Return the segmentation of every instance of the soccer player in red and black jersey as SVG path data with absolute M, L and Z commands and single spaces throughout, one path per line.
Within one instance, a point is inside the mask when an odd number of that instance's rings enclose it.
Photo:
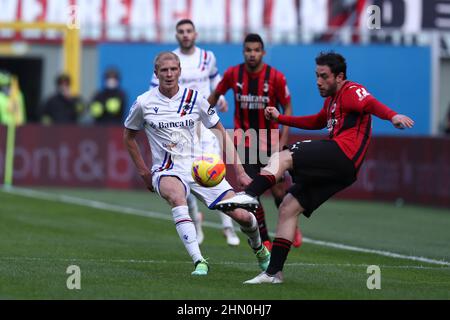
M 302 141 L 291 145 L 285 150 L 275 154 L 271 157 L 268 164 L 246 189 L 244 193 L 217 204 L 218 208 L 253 207 L 258 205 L 256 198 L 273 185 L 288 169 L 295 183 L 290 187 L 279 208 L 279 217 L 276 234 L 273 244 L 270 263 L 266 271 L 254 278 L 245 282 L 249 284 L 270 283 L 282 283 L 282 270 L 291 246 L 299 214 L 309 217 L 313 211 L 333 195 L 354 183 L 368 148 L 371 137 L 371 115 L 390 121 L 397 129 L 410 128 L 414 125 L 414 121 L 405 115 L 398 114 L 377 100 L 361 85 L 346 79 L 346 63 L 344 57 L 334 52 L 320 53 L 316 60 L 316 69 L 317 85 L 321 96 L 326 97 L 322 110 L 315 115 L 298 117 L 282 115 L 273 107 L 267 107 L 265 111 L 266 117 L 281 124 L 310 130 L 328 128 L 329 140 Z
M 289 128 L 284 125 L 280 136 L 279 124 L 265 118 L 264 111 L 267 106 L 281 107 L 285 115 L 292 115 L 291 99 L 285 77 L 281 72 L 263 62 L 263 57 L 265 53 L 263 39 L 257 34 L 248 34 L 244 40 L 244 63 L 228 68 L 224 74 L 223 78 L 207 100 L 215 106 L 220 96 L 225 94 L 229 89 L 233 89 L 235 100 L 234 122 L 235 132 L 235 143 L 238 149 L 245 151 L 245 160 L 243 165 L 247 174 L 253 179 L 258 175 L 262 167 L 267 164 L 267 160 L 273 152 L 277 152 L 287 143 Z M 264 210 L 260 202 L 255 214 L 259 225 L 261 237 L 266 247 L 270 250 L 271 244 L 265 220 Z M 282 183 L 277 183 L 271 189 L 277 208 L 281 203 L 286 193 L 286 189 Z M 301 234 L 297 227 L 293 246 L 300 247 L 302 239 Z M 260 152 L 266 156 L 266 160 L 260 158 Z

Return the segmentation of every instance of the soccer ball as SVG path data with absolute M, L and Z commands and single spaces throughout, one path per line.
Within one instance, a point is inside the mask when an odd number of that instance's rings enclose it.
M 191 171 L 193 179 L 200 185 L 206 187 L 212 187 L 218 185 L 223 179 L 226 173 L 226 167 L 220 156 L 216 154 L 203 154 L 194 160 Z

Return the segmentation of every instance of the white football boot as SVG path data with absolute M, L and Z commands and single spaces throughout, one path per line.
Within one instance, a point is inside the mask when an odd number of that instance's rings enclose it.
M 268 283 L 275 284 L 279 284 L 283 283 L 283 276 L 281 270 L 274 275 L 272 276 L 269 275 L 265 272 L 263 272 L 254 278 L 243 282 L 243 284 L 259 284 Z
M 239 193 L 235 193 L 237 194 L 231 198 L 221 201 L 216 204 L 214 208 L 221 211 L 231 211 L 238 208 L 242 208 L 247 210 L 252 211 L 257 209 L 259 205 L 258 199 L 249 195 L 244 192 Z

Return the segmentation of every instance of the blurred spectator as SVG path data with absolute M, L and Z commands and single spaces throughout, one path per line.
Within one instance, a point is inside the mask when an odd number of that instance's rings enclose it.
M 448 109 L 448 111 L 447 112 L 445 126 L 445 130 L 444 132 L 448 135 L 450 135 L 450 103 Z
M 41 109 L 42 114 L 41 121 L 44 124 L 62 124 L 77 123 L 79 115 L 83 112 L 84 106 L 81 98 L 72 94 L 70 90 L 70 77 L 64 73 L 56 77 L 56 93 L 46 100 Z
M 26 119 L 26 115 L 24 101 L 22 93 L 20 90 L 18 82 L 16 78 L 7 71 L 3 70 L 0 70 L 0 124 L 8 125 L 11 124 L 20 125 L 25 123 Z
M 104 75 L 104 87 L 101 91 L 96 92 L 89 107 L 90 116 L 96 124 L 108 125 L 113 124 L 121 125 L 122 123 L 123 115 L 126 104 L 126 97 L 125 93 L 120 86 L 120 73 L 115 69 L 111 68 L 106 71 Z

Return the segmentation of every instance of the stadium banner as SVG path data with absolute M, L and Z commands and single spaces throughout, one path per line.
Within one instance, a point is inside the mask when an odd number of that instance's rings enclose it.
M 129 41 L 174 42 L 173 31 L 176 21 L 182 18 L 190 18 L 195 22 L 200 33 L 200 40 L 219 42 L 232 41 L 241 41 L 243 34 L 249 31 L 267 32 L 273 41 L 287 41 L 294 39 L 299 30 L 316 34 L 321 34 L 320 39 L 325 40 L 333 36 L 328 30 L 350 27 L 359 30 L 368 29 L 368 22 L 373 20 L 374 13 L 371 5 L 375 5 L 380 9 L 379 22 L 380 28 L 393 28 L 406 32 L 415 33 L 425 30 L 437 30 L 446 31 L 450 30 L 450 5 L 447 0 L 411 0 L 405 1 L 377 0 L 211 0 L 0 0 L 0 22 L 12 22 L 16 21 L 29 22 L 67 23 L 71 25 L 80 25 L 83 39 L 91 41 Z M 53 31 L 44 31 L 28 30 L 18 33 L 11 30 L 0 30 L 0 38 L 33 39 L 54 39 L 59 36 Z
M 144 185 L 137 173 L 122 140 L 123 129 L 119 127 L 94 127 L 25 125 L 17 128 L 13 184 L 19 186 L 87 187 L 96 188 L 145 189 Z M 450 138 L 411 137 L 374 137 L 359 175 L 358 181 L 348 189 L 336 195 L 337 198 L 394 201 L 399 204 L 412 203 L 446 207 L 450 207 Z M 145 136 L 142 131 L 138 136 L 145 161 L 151 165 L 151 156 Z M 291 135 L 290 142 L 319 137 L 321 136 Z M 237 185 L 230 165 L 227 177 L 232 185 Z M 0 150 L 0 159 L 3 159 L 4 150 L 3 146 Z M 0 176 L 3 176 L 4 167 L 0 166 Z M 0 133 L 5 133 L 4 128 L 0 127 Z

